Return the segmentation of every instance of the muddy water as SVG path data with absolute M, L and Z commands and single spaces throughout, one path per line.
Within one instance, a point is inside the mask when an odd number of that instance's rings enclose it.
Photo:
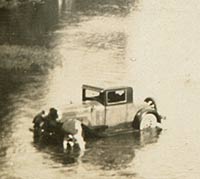
M 16 179 L 39 178 L 43 179 L 50 178 L 100 178 L 173 179 L 200 178 L 199 150 L 200 146 L 199 139 L 199 102 L 198 97 L 200 93 L 199 58 L 198 46 L 200 45 L 199 36 L 200 28 L 198 24 L 200 3 L 194 0 L 189 3 L 185 1 L 164 1 L 154 0 L 150 2 L 146 0 L 133 2 L 116 0 L 106 1 L 96 1 L 66 0 L 64 1 L 50 1 L 44 4 L 25 4 L 23 8 L 12 11 L 1 10 L 0 36 L 2 44 L 14 44 L 20 46 L 44 46 L 53 50 L 62 61 L 62 67 L 58 67 L 48 75 L 44 76 L 38 75 L 11 74 L 6 72 L 0 71 L 0 178 L 12 178 Z M 62 148 L 55 146 L 38 145 L 33 142 L 32 133 L 28 130 L 31 125 L 33 115 L 43 108 L 47 109 L 52 106 L 60 108 L 71 102 L 80 102 L 81 94 L 81 87 L 83 83 L 100 86 L 117 85 L 130 85 L 134 87 L 134 96 L 136 103 L 142 100 L 147 96 L 154 96 L 157 100 L 159 110 L 168 117 L 164 124 L 164 130 L 159 134 L 154 131 L 143 133 L 132 133 L 94 141 L 89 141 L 86 146 L 87 150 L 84 154 L 74 153 L 70 155 L 62 152 Z

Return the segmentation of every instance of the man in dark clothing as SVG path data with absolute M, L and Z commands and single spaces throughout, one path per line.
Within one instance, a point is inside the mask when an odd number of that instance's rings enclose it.
M 35 116 L 33 120 L 34 126 L 34 128 L 39 128 L 41 123 L 44 122 L 44 117 L 45 111 L 43 110 Z
M 58 122 L 56 120 L 58 117 L 57 110 L 54 108 L 50 108 L 48 115 L 45 117 L 45 130 L 49 132 L 56 132 L 56 131 L 58 127 Z

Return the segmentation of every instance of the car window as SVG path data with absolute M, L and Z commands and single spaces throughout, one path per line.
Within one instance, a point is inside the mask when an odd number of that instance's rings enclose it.
M 107 101 L 108 103 L 112 103 L 125 102 L 126 100 L 125 90 L 114 90 L 116 91 L 112 91 L 108 92 L 107 97 Z

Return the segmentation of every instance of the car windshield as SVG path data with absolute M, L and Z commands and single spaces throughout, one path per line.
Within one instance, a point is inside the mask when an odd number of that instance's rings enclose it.
M 100 96 L 100 92 L 90 90 L 86 90 L 86 95 L 85 93 L 86 98 L 98 98 Z
M 88 90 L 85 90 L 85 94 L 84 99 L 87 100 L 94 100 L 99 102 L 103 104 L 104 104 L 104 97 L 102 96 L 104 96 L 102 92 L 98 91 L 90 90 L 86 89 Z

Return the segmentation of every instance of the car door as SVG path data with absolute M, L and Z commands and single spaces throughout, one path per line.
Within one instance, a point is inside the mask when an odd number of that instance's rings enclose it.
M 127 90 L 125 89 L 119 89 L 115 90 L 110 90 L 106 92 L 106 98 L 105 115 L 105 125 L 112 126 L 122 123 L 126 122 L 127 120 Z
M 92 118 L 91 123 L 91 125 L 95 126 L 104 125 L 105 117 L 105 112 L 104 108 L 105 109 L 103 105 L 98 103 L 96 103 L 96 104 L 92 106 L 91 111 L 91 120 Z

